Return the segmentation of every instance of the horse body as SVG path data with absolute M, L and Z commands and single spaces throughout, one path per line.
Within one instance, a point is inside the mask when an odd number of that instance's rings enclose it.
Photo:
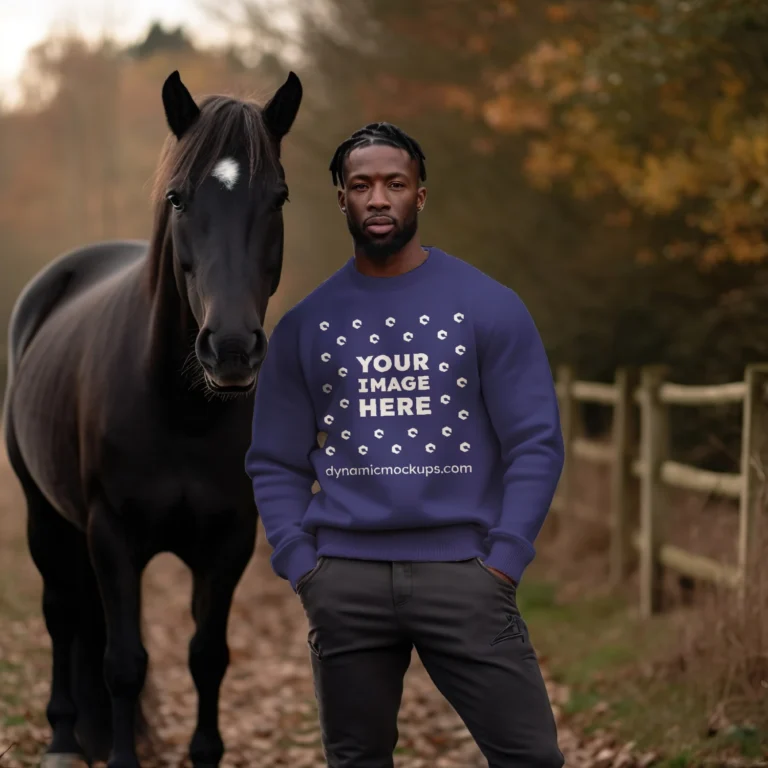
M 85 533 L 89 512 L 97 502 L 128 516 L 140 533 L 145 559 L 167 550 L 192 563 L 196 538 L 210 542 L 198 525 L 202 521 L 219 524 L 237 514 L 243 520 L 254 517 L 252 490 L 241 464 L 251 436 L 248 426 L 254 401 L 251 394 L 227 402 L 206 400 L 189 409 L 189 385 L 180 375 L 175 376 L 177 386 L 164 391 L 152 386 L 157 374 L 148 366 L 152 311 L 142 287 L 146 281 L 148 243 L 116 242 L 80 249 L 59 259 L 30 283 L 28 294 L 20 298 L 12 324 L 14 369 L 9 404 L 13 412 L 13 439 L 19 456 L 38 489 L 61 515 Z M 47 307 L 48 315 L 39 318 L 39 307 Z M 15 403 L 13 392 L 24 392 Z
M 11 455 L 21 460 L 30 478 L 52 506 L 70 522 L 85 532 L 87 520 L 87 499 L 82 483 L 84 467 L 95 467 L 84 454 L 90 453 L 97 434 L 91 427 L 99 422 L 95 412 L 109 407 L 110 388 L 100 388 L 92 373 L 109 381 L 119 381 L 110 370 L 99 370 L 98 363 L 110 369 L 120 365 L 128 375 L 137 357 L 125 348 L 136 340 L 137 326 L 126 327 L 110 309 L 129 296 L 137 313 L 141 313 L 141 292 L 133 290 L 146 252 L 146 245 L 131 243 L 114 243 L 81 248 L 59 257 L 32 279 L 15 305 L 10 322 L 10 358 L 8 392 L 5 403 L 7 436 L 12 448 Z M 105 354 L 105 342 L 124 350 L 123 354 Z
M 247 154 L 275 154 L 297 111 L 302 89 L 293 73 L 264 109 L 222 97 L 210 97 L 200 111 L 174 72 L 162 89 L 166 116 L 176 139 L 166 159 L 165 204 L 159 202 L 151 241 L 117 241 L 80 248 L 57 258 L 28 284 L 17 301 L 10 321 L 8 382 L 5 401 L 5 437 L 9 458 L 27 500 L 29 551 L 43 578 L 43 610 L 53 649 L 53 670 L 47 715 L 54 734 L 43 764 L 64 768 L 107 758 L 109 768 L 139 768 L 135 741 L 144 724 L 139 701 L 149 660 L 141 636 L 141 575 L 148 562 L 159 552 L 173 552 L 192 569 L 192 612 L 196 628 L 189 647 L 189 666 L 198 694 L 198 719 L 189 752 L 194 766 L 218 766 L 224 750 L 218 727 L 218 695 L 230 659 L 225 636 L 233 593 L 256 545 L 257 511 L 243 462 L 250 440 L 255 372 L 265 352 L 262 324 L 268 300 L 277 286 L 282 258 L 282 172 L 279 168 L 242 180 Z

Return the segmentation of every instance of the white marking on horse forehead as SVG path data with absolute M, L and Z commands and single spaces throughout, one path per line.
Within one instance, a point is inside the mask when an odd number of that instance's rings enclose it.
M 237 162 L 233 159 L 228 157 L 221 160 L 217 163 L 212 172 L 212 176 L 218 179 L 228 190 L 232 190 L 238 179 L 240 170 Z

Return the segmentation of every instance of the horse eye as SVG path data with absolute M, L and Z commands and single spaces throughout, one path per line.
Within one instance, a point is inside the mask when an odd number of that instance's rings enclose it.
M 166 196 L 168 200 L 171 204 L 176 210 L 183 210 L 184 205 L 182 200 L 178 193 L 171 191 Z

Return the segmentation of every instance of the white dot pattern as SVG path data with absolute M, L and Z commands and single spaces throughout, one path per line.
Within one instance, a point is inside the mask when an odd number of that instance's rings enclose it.
M 374 346 L 380 343 L 384 333 L 396 326 L 397 318 L 390 316 L 382 321 L 376 332 L 375 323 L 368 322 L 370 332 L 367 338 L 368 343 Z M 453 437 L 456 427 L 470 418 L 467 408 L 453 412 L 458 420 L 455 425 L 446 424 L 438 431 L 442 439 Z M 412 329 L 401 330 L 400 338 L 409 345 L 420 338 L 416 327 Z M 417 442 L 421 432 L 416 426 L 411 426 L 401 435 Z M 339 328 L 340 333 L 333 340 L 337 346 L 341 347 L 347 344 L 348 340 L 343 328 Z M 385 442 L 386 432 L 380 427 L 368 433 L 373 439 Z M 428 440 L 421 445 L 427 454 L 435 453 L 438 449 L 437 443 Z M 448 372 L 452 366 L 450 361 L 445 359 L 437 363 L 436 370 L 442 373 Z M 389 449 L 393 455 L 399 455 L 404 449 L 402 444 L 392 440 Z M 453 353 L 460 358 L 468 351 L 464 344 L 458 343 L 453 348 Z M 449 334 L 446 328 L 440 328 L 436 331 L 432 331 L 441 342 L 449 338 Z M 465 389 L 469 383 L 467 377 L 459 376 L 455 381 L 455 388 Z M 330 434 L 326 440 L 325 453 L 329 456 L 335 455 L 337 448 L 329 442 Z M 448 317 L 460 325 L 465 319 L 463 312 L 457 312 Z M 349 375 L 349 368 L 341 366 L 335 371 L 339 378 L 344 379 Z M 354 318 L 350 324 L 351 329 L 360 330 L 365 323 L 359 318 Z M 452 400 L 451 394 L 445 392 L 439 398 L 439 402 L 446 407 Z M 426 326 L 431 323 L 430 315 L 424 314 L 418 317 L 419 326 Z M 345 397 L 338 400 L 338 406 L 345 410 L 350 408 L 351 400 Z M 356 449 L 359 455 L 366 456 L 370 449 L 366 444 L 359 444 Z M 342 440 L 349 441 L 352 437 L 352 431 L 344 428 L 339 434 Z M 470 451 L 470 443 L 463 439 L 458 446 L 461 452 L 466 453 Z M 323 394 L 331 394 L 334 388 L 332 382 L 327 382 L 322 385 Z M 332 324 L 326 320 L 319 322 L 319 330 L 323 332 L 330 330 Z M 335 422 L 335 416 L 329 412 L 323 419 L 325 425 L 330 426 Z M 331 362 L 332 358 L 330 351 L 323 351 L 320 358 L 323 363 Z M 447 380 L 432 377 L 430 381 L 430 389 L 441 381 Z M 450 358 L 450 347 L 434 349 L 445 349 Z M 431 414 L 433 419 L 437 412 L 433 407 Z M 373 375 L 375 371 L 369 370 L 366 375 Z M 442 409 L 439 413 L 451 413 Z

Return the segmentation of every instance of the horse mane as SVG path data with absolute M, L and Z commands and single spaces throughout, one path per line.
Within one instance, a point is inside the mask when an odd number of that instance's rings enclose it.
M 279 151 L 262 118 L 262 106 L 256 102 L 219 94 L 206 96 L 199 104 L 200 115 L 179 140 L 170 132 L 162 148 L 149 199 L 154 206 L 154 228 L 150 250 L 150 289 L 155 290 L 164 253 L 169 242 L 169 205 L 165 198 L 170 184 L 189 191 L 198 186 L 210 173 L 218 160 L 227 155 L 245 149 L 249 163 L 250 180 L 261 170 L 268 169 L 276 174 L 280 173 Z

